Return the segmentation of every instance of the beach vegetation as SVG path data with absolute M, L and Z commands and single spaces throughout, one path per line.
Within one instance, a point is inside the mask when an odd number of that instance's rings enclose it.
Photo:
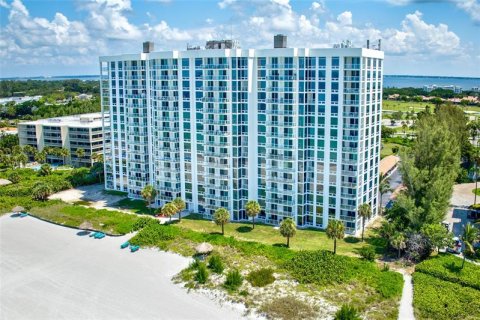
M 275 277 L 273 274 L 274 272 L 272 268 L 262 268 L 260 269 L 251 271 L 247 276 L 246 278 L 250 283 L 252 286 L 257 287 L 263 287 L 272 283 L 275 281 Z
M 353 306 L 349 304 L 343 304 L 342 306 L 335 314 L 334 320 L 361 320 L 361 318 L 357 309 Z
M 224 269 L 225 268 L 221 258 L 219 255 L 213 255 L 209 258 L 208 263 L 208 268 L 212 270 L 214 272 L 221 275 Z
M 224 287 L 229 290 L 234 291 L 238 289 L 242 284 L 243 282 L 243 278 L 239 271 L 237 269 L 233 269 L 227 273 L 226 279 L 224 283 Z

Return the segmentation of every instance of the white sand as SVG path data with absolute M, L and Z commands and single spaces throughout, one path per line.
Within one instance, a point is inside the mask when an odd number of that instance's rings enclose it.
M 31 217 L 21 218 L 12 218 L 5 214 L 0 220 L 0 319 L 164 319 L 241 319 L 242 309 L 229 305 L 222 306 L 204 296 L 197 293 L 188 293 L 186 289 L 172 283 L 171 277 L 189 264 L 189 259 L 174 254 L 153 250 L 141 250 L 135 253 L 118 248 L 129 237 L 113 238 L 109 237 L 99 240 L 77 235 L 77 230 L 56 226 Z

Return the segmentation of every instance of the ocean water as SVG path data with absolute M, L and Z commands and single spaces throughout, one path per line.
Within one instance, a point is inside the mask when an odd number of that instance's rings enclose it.
M 384 75 L 384 87 L 407 88 L 405 87 L 421 88 L 425 85 L 437 85 L 441 86 L 450 85 L 460 86 L 463 90 L 470 90 L 474 87 L 480 87 L 480 78 L 454 77 L 444 77 L 422 76 L 416 76 Z
M 395 75 L 384 75 L 384 87 L 390 87 L 403 88 L 408 87 L 421 88 L 425 85 L 453 85 L 461 87 L 464 90 L 470 90 L 474 87 L 480 87 L 480 78 L 454 77 L 421 76 Z M 21 78 L 4 78 L 0 80 L 52 80 L 50 81 L 59 80 L 66 80 L 73 79 L 97 81 L 100 77 L 97 75 L 74 75 L 72 76 L 37 77 Z

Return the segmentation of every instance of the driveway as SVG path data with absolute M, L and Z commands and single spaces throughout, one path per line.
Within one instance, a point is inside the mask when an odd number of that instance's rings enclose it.
M 450 224 L 451 228 L 450 230 L 454 233 L 455 236 L 459 236 L 462 234 L 464 225 L 471 221 L 467 219 L 468 207 L 473 204 L 475 200 L 475 196 L 472 191 L 475 187 L 475 183 L 467 183 L 465 184 L 460 184 L 454 185 L 454 189 L 450 203 L 450 207 L 447 213 L 445 221 Z M 480 197 L 477 195 L 477 203 L 480 203 Z

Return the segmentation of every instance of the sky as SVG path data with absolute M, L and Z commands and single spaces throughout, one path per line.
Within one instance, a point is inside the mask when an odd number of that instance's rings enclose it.
M 280 33 L 288 35 L 288 47 L 305 47 L 328 48 L 344 40 L 350 40 L 355 47 L 364 47 L 368 38 L 372 43 L 382 38 L 382 48 L 385 52 L 384 74 L 455 76 L 480 77 L 480 0 L 318 0 L 312 1 L 274 0 L 49 0 L 0 0 L 0 77 L 50 76 L 99 74 L 98 56 L 141 52 L 141 42 L 149 40 L 155 42 L 155 51 L 166 50 L 185 50 L 187 44 L 203 46 L 207 40 L 232 38 L 240 41 L 242 48 L 273 48 L 273 35 Z

